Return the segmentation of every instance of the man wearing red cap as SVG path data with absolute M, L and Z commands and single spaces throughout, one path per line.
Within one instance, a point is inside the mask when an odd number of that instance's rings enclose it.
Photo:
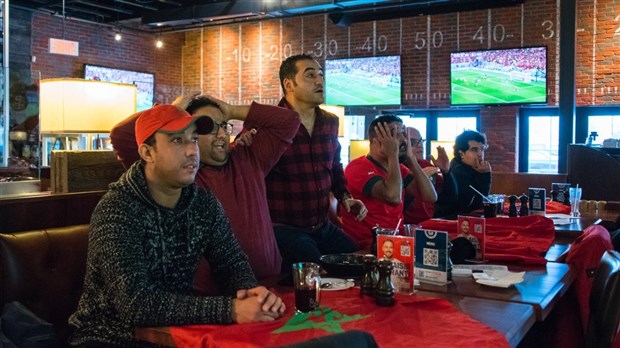
M 196 177 L 196 186 L 206 188 L 216 196 L 221 203 L 230 221 L 232 230 L 240 245 L 249 258 L 252 269 L 259 280 L 276 276 L 280 271 L 282 261 L 273 231 L 267 203 L 265 177 L 292 141 L 301 123 L 297 112 L 279 107 L 255 103 L 248 105 L 232 105 L 209 96 L 192 94 L 177 98 L 176 104 L 193 115 L 208 115 L 217 123 L 211 134 L 199 135 L 199 141 L 201 166 Z M 134 123 L 140 113 L 131 116 L 114 127 L 111 132 L 111 139 L 118 157 L 127 167 L 137 160 L 137 149 L 134 137 Z M 249 146 L 231 146 L 230 139 L 233 130 L 232 119 L 243 121 L 245 126 L 251 128 L 252 137 L 246 137 Z M 206 293 L 218 292 L 210 282 L 209 270 L 206 263 L 202 262 L 196 273 L 196 290 Z
M 71 345 L 93 346 L 139 346 L 134 339 L 134 328 L 142 326 L 164 326 L 211 323 L 223 324 L 235 322 L 240 323 L 276 320 L 286 309 L 281 299 L 262 287 L 258 287 L 247 258 L 232 235 L 229 223 L 220 204 L 212 194 L 196 187 L 194 179 L 199 166 L 198 134 L 209 134 L 215 126 L 209 117 L 193 117 L 175 106 L 158 105 L 141 114 L 135 125 L 135 136 L 141 161 L 134 163 L 109 190 L 99 203 L 92 216 L 89 240 L 88 261 L 83 293 L 78 308 L 68 321 L 77 329 L 71 339 Z M 194 270 L 201 255 L 207 259 L 226 292 L 225 296 L 200 297 L 191 293 Z

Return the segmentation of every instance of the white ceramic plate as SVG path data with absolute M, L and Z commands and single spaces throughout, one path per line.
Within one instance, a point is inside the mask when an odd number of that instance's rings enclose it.
M 321 280 L 322 288 L 321 286 L 321 291 L 338 291 L 348 289 L 354 286 L 354 282 L 345 280 L 346 279 L 334 278 L 328 278 L 322 277 Z M 330 286 L 326 287 L 323 286 L 327 283 L 330 283 Z

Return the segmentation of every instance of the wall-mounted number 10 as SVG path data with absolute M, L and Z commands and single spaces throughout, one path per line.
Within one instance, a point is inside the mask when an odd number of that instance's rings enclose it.
M 235 49 L 232 51 L 233 57 L 234 55 L 234 60 L 237 64 L 240 60 L 245 63 L 246 63 L 250 62 L 251 54 L 251 50 L 248 48 L 243 48 L 240 52 L 239 49 Z

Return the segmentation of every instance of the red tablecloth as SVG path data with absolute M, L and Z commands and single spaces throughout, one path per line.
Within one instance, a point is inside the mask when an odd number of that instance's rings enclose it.
M 416 295 L 396 295 L 397 303 L 391 307 L 381 307 L 376 305 L 373 298 L 359 296 L 359 288 L 340 291 L 322 291 L 321 312 L 314 312 L 312 316 L 298 314 L 294 315 L 294 296 L 292 292 L 282 295 L 288 309 L 284 317 L 273 322 L 236 325 L 200 325 L 177 327 L 172 327 L 170 332 L 178 347 L 252 347 L 281 346 L 335 333 L 351 330 L 362 330 L 371 333 L 380 347 L 507 347 L 508 344 L 504 336 L 454 308 L 448 300 L 428 298 Z
M 564 205 L 563 203 L 555 201 L 547 201 L 546 204 L 546 213 L 549 214 L 570 214 L 571 209 L 570 206 Z M 504 212 L 507 213 L 510 205 L 508 199 L 506 199 L 504 205 Z M 517 212 L 519 208 L 519 205 L 517 205 Z
M 531 216 L 512 218 L 486 218 L 485 258 L 491 261 L 500 261 L 517 262 L 528 265 L 543 265 L 547 262 L 544 255 L 552 244 L 555 237 L 555 228 L 552 220 L 544 217 L 535 215 Z M 421 223 L 421 228 L 434 230 L 445 231 L 449 233 L 450 238 L 455 238 L 457 234 L 457 223 L 453 220 L 432 219 Z
M 548 201 L 546 204 L 546 213 L 549 214 L 570 214 L 571 209 L 570 206 L 564 205 L 563 203 L 554 201 Z

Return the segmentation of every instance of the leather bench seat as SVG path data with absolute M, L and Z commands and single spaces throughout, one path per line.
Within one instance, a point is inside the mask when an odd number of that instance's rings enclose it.
M 76 310 L 82 290 L 86 267 L 89 224 L 5 234 L 0 234 L 0 308 L 6 303 L 13 301 L 19 301 L 40 318 L 54 325 L 60 342 L 65 344 L 70 333 L 67 321 L 69 316 Z

